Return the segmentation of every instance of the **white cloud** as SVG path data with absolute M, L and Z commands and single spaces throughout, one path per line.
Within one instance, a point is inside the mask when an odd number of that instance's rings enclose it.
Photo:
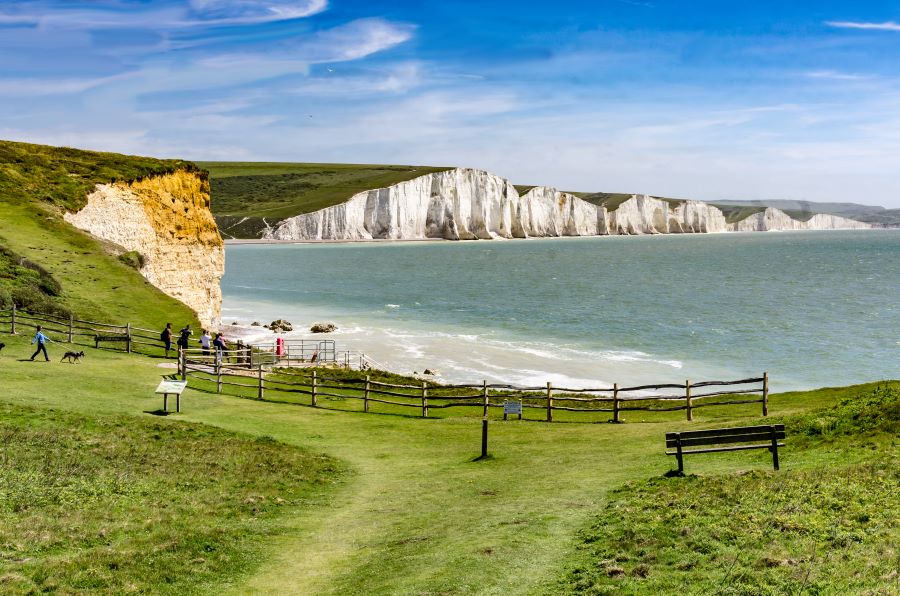
M 56 79 L 22 78 L 8 78 L 0 79 L 0 94 L 10 97 L 20 97 L 77 94 L 100 86 L 110 82 L 130 77 L 130 74 L 105 77 L 89 78 L 60 78 Z
M 870 80 L 874 77 L 868 75 L 853 73 L 846 73 L 828 70 L 821 70 L 819 71 L 812 71 L 804 73 L 807 78 L 833 80 L 842 81 L 855 81 Z
M 129 10 L 110 8 L 76 9 L 68 8 L 65 3 L 50 1 L 27 2 L 15 7 L 9 7 L 0 13 L 0 24 L 17 25 L 31 25 L 46 29 L 64 29 L 89 30 L 122 28 L 138 26 L 158 31 L 204 27 L 264 23 L 309 17 L 328 9 L 328 0 L 191 0 L 181 6 L 174 5 L 163 8 L 155 8 L 151 5 L 141 9 L 132 4 Z
M 825 23 L 832 27 L 841 28 L 867 30 L 892 31 L 900 32 L 900 23 L 892 21 L 888 21 L 880 23 L 866 22 L 836 21 L 829 21 Z
M 398 94 L 407 92 L 423 84 L 423 68 L 418 62 L 406 62 L 388 66 L 372 72 L 355 73 L 350 75 L 342 75 L 330 68 L 319 76 L 310 77 L 291 87 L 288 92 L 304 96 L 335 97 L 343 98 L 388 93 Z
M 207 24 L 245 24 L 267 22 L 308 17 L 326 10 L 328 4 L 327 0 L 270 0 L 266 1 L 252 0 L 190 0 L 191 6 L 200 18 Z
M 377 18 L 355 20 L 331 29 L 319 31 L 310 37 L 293 44 L 293 49 L 311 63 L 337 62 L 359 59 L 402 43 L 410 39 L 415 28 L 411 25 L 394 23 Z

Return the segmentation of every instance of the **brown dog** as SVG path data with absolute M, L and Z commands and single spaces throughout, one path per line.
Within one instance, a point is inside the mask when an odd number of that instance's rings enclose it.
M 80 361 L 85 355 L 84 351 L 77 352 L 73 352 L 69 351 L 71 352 L 66 352 L 64 356 L 62 357 L 61 362 L 66 361 L 70 363 L 80 363 Z

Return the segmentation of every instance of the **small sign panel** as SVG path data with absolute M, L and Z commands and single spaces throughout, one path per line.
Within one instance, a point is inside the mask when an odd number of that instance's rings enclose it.
M 504 415 L 522 415 L 522 401 L 504 401 Z
M 187 386 L 187 380 L 162 380 L 154 393 L 161 394 L 175 394 L 180 395 Z

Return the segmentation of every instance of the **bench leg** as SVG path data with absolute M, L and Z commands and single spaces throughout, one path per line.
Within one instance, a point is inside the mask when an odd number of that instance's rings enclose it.
M 771 440 L 772 445 L 770 448 L 773 458 L 773 466 L 775 471 L 779 471 L 778 447 L 776 435 L 774 428 L 771 432 L 772 439 Z
M 167 400 L 168 394 L 164 394 L 164 398 L 163 409 L 164 412 L 167 411 Z
M 179 413 L 180 413 L 180 393 L 176 394 L 176 412 Z
M 681 442 L 679 437 L 676 445 L 677 449 L 677 454 L 676 454 L 678 465 L 678 469 L 679 473 L 683 474 L 683 456 Z

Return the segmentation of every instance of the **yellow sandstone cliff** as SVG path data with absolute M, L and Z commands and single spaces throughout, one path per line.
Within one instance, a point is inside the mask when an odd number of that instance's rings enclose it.
M 159 289 L 193 309 L 204 326 L 214 329 L 220 325 L 222 300 L 220 280 L 224 272 L 224 244 L 219 234 L 210 207 L 209 183 L 205 173 L 179 170 L 169 174 L 148 177 L 142 180 L 98 185 L 87 198 L 87 205 L 76 213 L 67 213 L 64 218 L 74 226 L 104 240 L 117 244 L 129 251 L 138 251 L 144 258 L 144 265 L 140 271 L 147 280 Z

